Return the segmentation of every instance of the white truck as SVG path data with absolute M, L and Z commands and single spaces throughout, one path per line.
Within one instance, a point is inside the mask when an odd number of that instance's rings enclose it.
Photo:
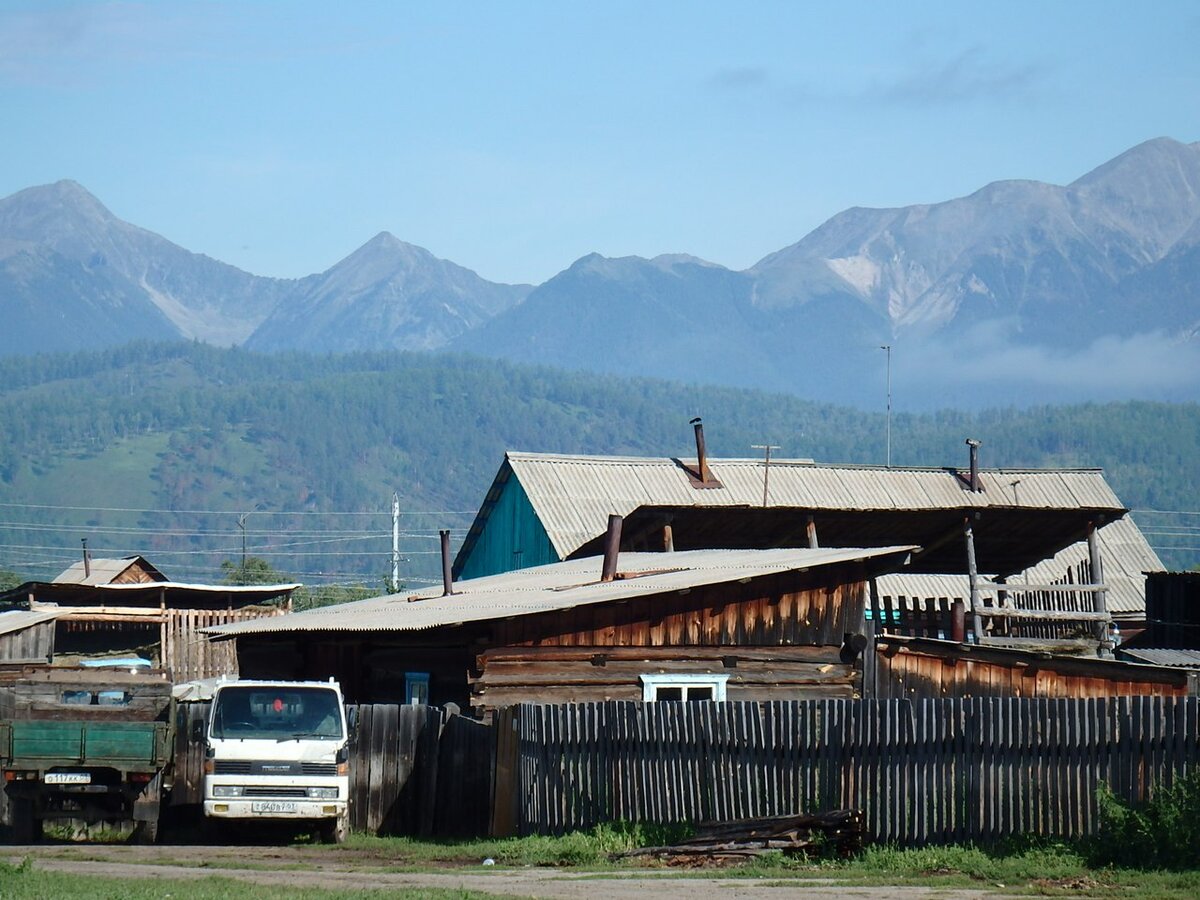
M 339 684 L 330 682 L 266 681 L 236 680 L 219 683 L 215 688 L 205 734 L 204 813 L 210 820 L 273 820 L 315 825 L 323 842 L 342 843 L 348 834 L 349 754 L 352 720 L 349 728 Z

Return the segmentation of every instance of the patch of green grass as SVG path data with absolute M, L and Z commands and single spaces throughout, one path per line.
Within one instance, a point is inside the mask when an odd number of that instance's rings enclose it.
M 667 844 L 681 840 L 690 834 L 690 827 L 622 823 L 601 824 L 590 830 L 558 836 L 532 836 L 516 838 L 471 840 L 456 842 L 433 842 L 400 837 L 379 837 L 355 834 L 342 846 L 347 850 L 363 850 L 387 854 L 399 864 L 418 864 L 424 862 L 453 862 L 481 865 L 485 859 L 492 859 L 496 864 L 516 866 L 553 866 L 612 867 L 614 855 L 641 847 Z
M 857 858 L 846 860 L 812 860 L 769 853 L 727 874 L 773 880 L 772 884 L 816 878 L 847 886 L 909 885 L 946 889 L 968 887 L 999 892 L 1010 895 L 1137 898 L 1141 900 L 1179 900 L 1200 896 L 1200 870 L 1174 872 L 1090 867 L 1084 851 L 1068 844 L 1040 841 L 1020 841 L 994 848 L 955 846 L 903 849 L 892 847 L 869 847 Z
M 1012 840 L 991 849 L 967 845 L 904 849 L 884 846 L 869 847 L 851 860 L 770 852 L 739 865 L 676 870 L 650 858 L 613 859 L 614 855 L 639 847 L 670 844 L 687 836 L 686 831 L 620 824 L 557 837 L 539 837 L 453 842 L 434 842 L 400 838 L 353 836 L 343 849 L 390 860 L 389 871 L 420 869 L 434 863 L 454 863 L 475 866 L 490 857 L 500 866 L 560 866 L 595 870 L 599 879 L 649 875 L 645 867 L 653 866 L 655 875 L 672 878 L 712 877 L 753 879 L 758 884 L 802 887 L 815 881 L 847 886 L 919 886 L 937 889 L 973 888 L 1008 895 L 1136 898 L 1140 900 L 1179 900 L 1200 896 L 1200 869 L 1175 873 L 1089 866 L 1086 849 L 1072 844 L 1034 839 Z
M 30 868 L 27 860 L 19 866 L 0 864 L 0 897 L 4 900 L 69 900 L 74 897 L 92 900 L 162 900 L 165 896 L 177 900 L 225 900 L 230 897 L 249 896 L 263 900 L 331 900 L 348 897 L 376 898 L 384 895 L 397 900 L 492 900 L 496 895 L 465 890 L 427 888 L 381 891 L 369 888 L 359 890 L 303 888 L 291 886 L 267 886 L 215 876 L 196 879 L 120 878 L 41 871 Z

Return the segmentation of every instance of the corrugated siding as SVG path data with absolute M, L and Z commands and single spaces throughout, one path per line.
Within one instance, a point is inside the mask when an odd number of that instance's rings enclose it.
M 1200 669 L 1200 650 L 1178 649 L 1128 649 L 1120 648 L 1118 655 L 1139 662 L 1160 666 Z
M 514 478 L 509 478 L 502 487 L 486 524 L 477 537 L 474 547 L 458 577 L 473 578 L 513 569 L 515 564 L 522 568 L 560 561 L 559 556 L 550 542 L 545 529 L 535 512 L 521 483 Z

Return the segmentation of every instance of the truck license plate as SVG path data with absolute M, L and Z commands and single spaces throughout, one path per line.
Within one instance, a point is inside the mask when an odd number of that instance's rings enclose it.
M 91 784 L 91 774 L 86 772 L 51 772 L 44 775 L 44 783 L 49 784 Z
M 297 804 L 294 802 L 280 801 L 257 801 L 251 803 L 251 811 L 254 813 L 297 813 Z

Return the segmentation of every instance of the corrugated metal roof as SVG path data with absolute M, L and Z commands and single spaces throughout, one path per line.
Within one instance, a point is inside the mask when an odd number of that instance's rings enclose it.
M 647 457 L 570 456 L 509 451 L 505 459 L 522 484 L 557 553 L 564 558 L 605 530 L 610 513 L 626 515 L 643 506 L 705 507 L 762 506 L 764 463 L 762 459 L 713 459 L 708 465 L 721 488 L 693 488 L 686 466 L 694 466 L 694 461 Z M 982 470 L 982 492 L 970 493 L 954 470 L 945 468 L 907 468 L 816 464 L 808 460 L 771 460 L 768 507 L 844 511 L 973 509 L 995 507 L 1014 509 L 1098 509 L 1124 513 L 1124 508 L 1098 469 L 1052 470 Z
M 70 610 L 42 610 L 12 610 L 0 612 L 0 635 L 12 633 L 55 619 L 66 614 Z
M 1119 655 L 1133 659 L 1137 661 L 1160 666 L 1200 669 L 1200 650 L 1181 649 L 1129 648 L 1121 647 L 1119 651 Z
M 1126 517 L 1100 527 L 1096 533 L 1104 574 L 1104 582 L 1109 588 L 1106 597 L 1107 610 L 1117 618 L 1141 618 L 1145 613 L 1145 572 L 1164 571 L 1163 564 L 1133 521 Z M 967 577 L 962 575 L 897 574 L 880 575 L 877 583 L 881 596 L 927 599 L 934 598 L 960 599 L 968 603 L 969 586 Z M 1038 584 L 1049 583 L 1062 578 L 1089 557 L 1087 541 L 1081 541 L 1061 551 L 1053 557 L 1029 569 L 1021 576 L 1010 577 L 1009 581 L 1015 585 L 1023 581 Z
M 644 575 L 600 583 L 601 558 L 590 557 L 457 582 L 452 596 L 441 596 L 441 588 L 396 594 L 275 617 L 257 619 L 204 630 L 219 637 L 299 631 L 415 631 L 436 627 L 563 610 L 581 606 L 681 590 L 790 571 L 800 571 L 844 562 L 896 555 L 898 564 L 915 546 L 879 548 L 739 550 L 702 550 L 671 553 L 623 553 L 619 555 L 618 571 Z

